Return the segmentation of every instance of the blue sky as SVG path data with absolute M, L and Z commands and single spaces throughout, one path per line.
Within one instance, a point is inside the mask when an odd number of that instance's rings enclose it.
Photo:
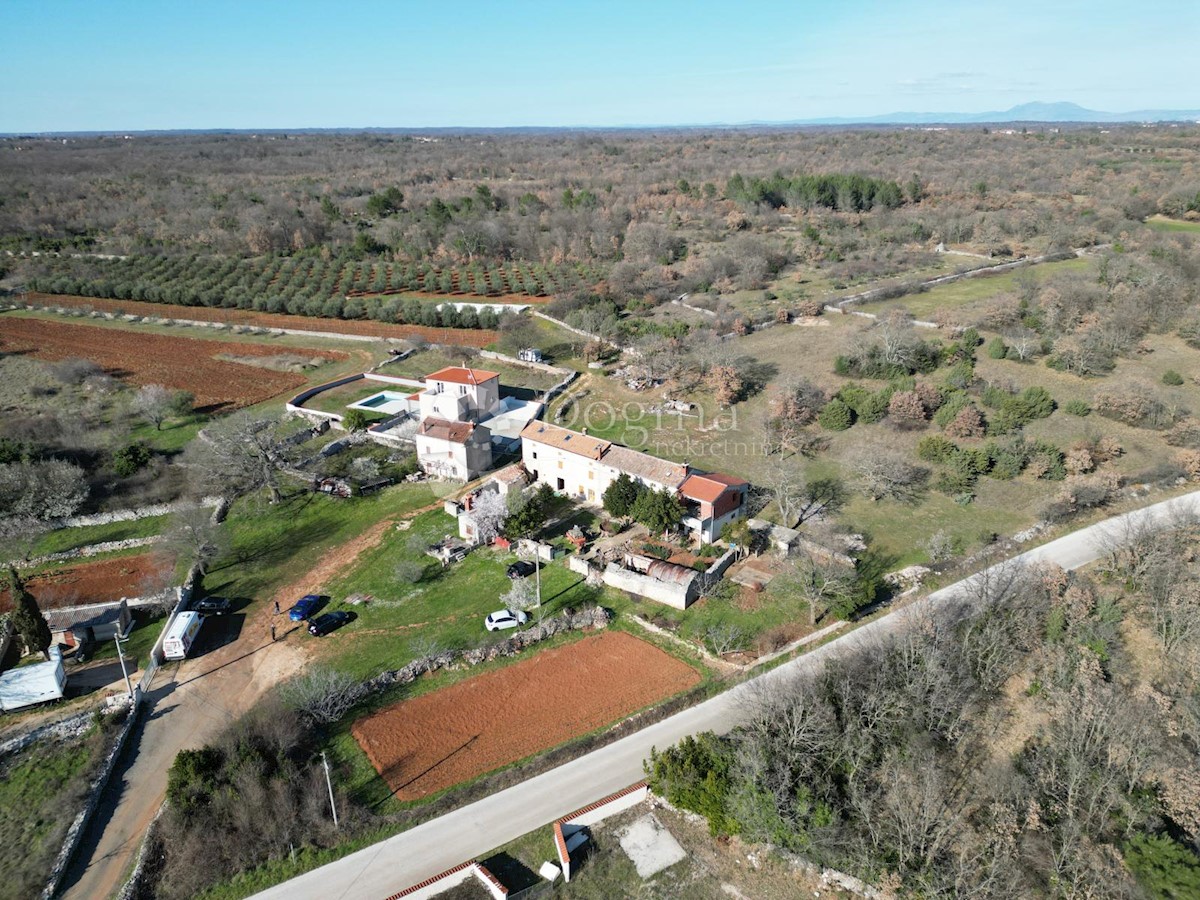
M 1200 108 L 1195 59 L 1200 37 L 1200 3 L 1195 0 L 1040 0 L 785 2 L 627 2 L 623 0 L 380 2 L 305 0 L 0 0 L 0 30 L 5 36 L 0 62 L 0 132 L 136 129 L 680 124 L 785 120 L 830 116 L 866 116 L 894 111 L 998 111 L 1029 100 L 1072 101 L 1093 109 Z

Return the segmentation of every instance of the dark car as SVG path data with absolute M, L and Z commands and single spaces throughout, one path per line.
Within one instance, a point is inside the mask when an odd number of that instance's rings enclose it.
M 335 630 L 350 621 L 353 617 L 351 613 L 342 611 L 335 611 L 318 616 L 309 622 L 308 629 L 311 635 L 323 636 Z
M 200 599 L 193 604 L 193 610 L 202 616 L 213 615 L 224 615 L 229 613 L 232 608 L 232 601 L 228 598 L 211 596 Z
M 289 609 L 288 614 L 289 620 L 297 622 L 302 621 L 308 618 L 317 608 L 321 602 L 322 598 L 318 595 L 306 595 L 299 600 Z
M 537 571 L 537 567 L 535 563 L 527 561 L 518 561 L 509 566 L 506 572 L 507 576 L 511 579 L 525 578 L 533 574 Z

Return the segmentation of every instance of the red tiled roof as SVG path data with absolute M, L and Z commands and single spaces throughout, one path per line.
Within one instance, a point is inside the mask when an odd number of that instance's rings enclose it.
M 419 435 L 462 444 L 467 443 L 475 427 L 474 423 L 466 422 L 452 422 L 441 418 L 428 417 L 420 422 Z
M 738 487 L 749 484 L 745 480 L 719 473 L 711 473 L 703 475 L 693 474 L 684 481 L 679 492 L 688 498 L 704 502 L 713 503 L 727 490 L 731 487 Z
M 559 449 L 566 450 L 598 461 L 611 445 L 608 441 L 602 440 L 543 421 L 533 420 L 526 425 L 520 434 L 521 440 L 529 440 Z
M 470 385 L 477 385 L 499 377 L 498 373 L 486 370 L 460 367 L 447 367 L 426 376 L 426 381 L 439 381 Z

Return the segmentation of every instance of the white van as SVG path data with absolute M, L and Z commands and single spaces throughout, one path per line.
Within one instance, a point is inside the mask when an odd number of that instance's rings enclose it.
M 186 611 L 178 614 L 173 621 L 163 643 L 163 651 L 165 659 L 184 659 L 188 653 L 200 628 L 202 620 L 199 614 L 193 611 Z

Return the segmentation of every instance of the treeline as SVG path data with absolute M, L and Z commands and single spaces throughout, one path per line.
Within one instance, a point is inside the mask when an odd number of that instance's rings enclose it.
M 1196 524 L 1183 521 L 1165 535 L 1139 533 L 1132 545 L 1113 542 L 1105 564 L 1106 585 L 1052 566 L 1024 570 L 1010 565 L 975 582 L 958 610 L 945 610 L 934 620 L 910 621 L 901 634 L 831 660 L 817 676 L 764 689 L 749 699 L 745 723 L 723 738 L 707 732 L 653 755 L 646 767 L 653 791 L 707 818 L 712 832 L 783 847 L 822 865 L 852 872 L 900 897 L 1190 897 L 1200 895 L 1200 787 L 1194 766 L 1200 746 L 1200 692 L 1194 679 L 1200 633 L 1194 548 Z
M 736 173 L 726 182 L 725 197 L 748 204 L 762 204 L 773 209 L 784 207 L 805 210 L 818 207 L 845 212 L 865 212 L 876 208 L 893 209 L 900 207 L 905 201 L 904 190 L 896 182 L 852 174 L 803 175 L 788 176 L 778 172 L 769 177 L 745 177 Z M 919 201 L 921 194 L 920 181 L 915 179 L 910 185 L 910 199 Z

